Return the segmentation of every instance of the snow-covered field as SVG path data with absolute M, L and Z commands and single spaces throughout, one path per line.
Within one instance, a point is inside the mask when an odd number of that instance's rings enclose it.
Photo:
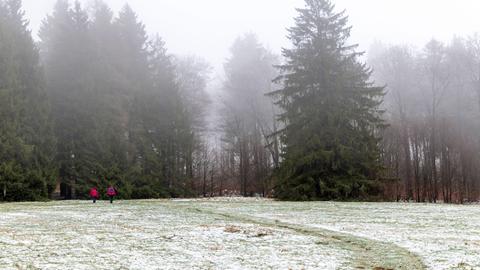
M 210 200 L 174 200 L 118 201 L 113 204 L 101 201 L 96 204 L 86 201 L 0 204 L 0 269 L 376 269 L 480 269 L 480 206 L 465 206 L 383 203 L 353 203 L 319 202 L 296 203 L 251 199 L 214 199 Z

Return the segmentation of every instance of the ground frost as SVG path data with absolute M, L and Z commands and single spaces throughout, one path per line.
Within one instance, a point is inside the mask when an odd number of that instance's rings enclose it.
M 65 202 L 6 204 L 0 205 L 0 268 L 13 269 L 183 269 L 338 269 L 349 254 L 345 251 L 326 246 L 318 246 L 316 237 L 293 233 L 289 229 L 274 228 L 232 220 L 225 220 L 220 216 L 191 211 L 177 206 L 178 202 L 166 201 L 133 201 L 129 202 L 117 202 L 112 205 L 99 201 L 96 205 L 86 202 Z M 183 202 L 194 206 L 197 202 Z
M 421 259 L 429 269 L 480 269 L 480 206 L 380 203 L 347 203 L 325 202 L 287 203 L 268 200 L 230 198 L 226 199 L 198 200 L 118 201 L 112 205 L 106 202 L 60 202 L 0 204 L 0 268 L 13 269 L 231 269 L 350 269 L 388 266 L 397 269 L 422 269 Z

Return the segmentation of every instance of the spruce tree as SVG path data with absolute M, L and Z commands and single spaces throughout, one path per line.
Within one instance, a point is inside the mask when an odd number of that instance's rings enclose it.
M 188 56 L 178 57 L 173 58 L 175 70 L 176 83 L 181 104 L 177 109 L 184 108 L 177 115 L 181 117 L 180 122 L 183 129 L 182 143 L 180 144 L 185 165 L 185 180 L 189 182 L 182 181 L 179 184 L 184 188 L 184 196 L 192 195 L 195 187 L 194 179 L 195 177 L 195 167 L 196 155 L 202 152 L 202 139 L 208 131 L 207 115 L 211 101 L 209 96 L 206 90 L 210 76 L 211 66 L 204 60 L 195 56 Z
M 278 199 L 295 200 L 338 199 L 355 199 L 377 194 L 380 190 L 377 179 L 380 168 L 377 131 L 383 127 L 382 113 L 379 108 L 383 95 L 383 87 L 374 87 L 370 79 L 371 70 L 357 59 L 362 54 L 356 51 L 356 46 L 348 44 L 351 28 L 347 24 L 348 18 L 344 12 L 336 13 L 333 4 L 328 0 L 306 0 L 304 8 L 298 10 L 299 14 L 295 26 L 289 29 L 289 38 L 293 46 L 282 51 L 287 63 L 279 67 L 282 75 L 276 80 L 284 86 L 279 90 L 271 93 L 283 111 L 278 118 L 286 124 L 281 133 L 284 146 L 282 163 L 277 175 L 278 180 L 274 191 Z
M 93 58 L 90 64 L 90 69 L 92 73 L 93 81 L 92 87 L 94 92 L 89 94 L 94 96 L 96 129 L 96 136 L 102 148 L 99 148 L 97 178 L 103 179 L 108 175 L 108 179 L 121 178 L 128 168 L 127 159 L 127 139 L 125 135 L 127 131 L 128 121 L 128 99 L 123 88 L 125 88 L 123 80 L 118 80 L 123 77 L 118 67 L 118 61 L 123 58 L 119 54 L 117 46 L 119 42 L 118 32 L 113 22 L 113 13 L 106 3 L 97 0 L 93 8 L 90 26 L 90 37 L 92 41 L 93 51 Z M 123 196 L 128 197 L 129 192 L 121 191 Z M 108 185 L 107 181 L 103 182 L 101 185 Z
M 0 129 L 0 186 L 2 193 L 0 197 L 9 200 L 30 200 L 45 199 L 55 187 L 56 180 L 54 162 L 55 144 L 50 117 L 49 106 L 45 91 L 45 85 L 39 61 L 39 55 L 28 28 L 28 24 L 21 9 L 21 2 L 17 0 L 0 1 Z
M 129 167 L 127 177 L 130 181 L 133 198 L 145 198 L 175 196 L 185 194 L 183 182 L 185 178 L 187 146 L 192 144 L 193 137 L 191 119 L 184 107 L 176 80 L 174 66 L 162 40 L 158 37 L 150 41 L 146 34 L 145 27 L 131 8 L 127 4 L 120 12 L 114 23 L 118 37 L 117 50 L 119 57 L 115 66 L 121 76 L 120 85 L 124 92 L 119 94 L 125 96 L 127 112 L 125 119 L 128 137 L 128 161 Z
M 78 1 L 71 7 L 68 1 L 60 0 L 55 5 L 53 13 L 44 21 L 40 31 L 42 59 L 44 63 L 47 82 L 47 89 L 52 105 L 55 127 L 55 133 L 58 145 L 56 160 L 59 165 L 59 174 L 65 197 L 80 197 L 85 196 L 91 184 L 89 181 L 98 177 L 98 173 L 104 166 L 99 162 L 102 155 L 103 146 L 99 139 L 103 135 L 98 133 L 99 127 L 97 116 L 99 101 L 98 89 L 95 89 L 93 67 L 94 61 L 93 44 L 90 33 L 90 22 L 86 11 L 82 9 Z
M 238 185 L 242 195 L 266 193 L 269 188 L 267 183 L 270 173 L 271 163 L 269 159 L 267 138 L 264 137 L 271 129 L 270 124 L 274 117 L 272 100 L 264 95 L 272 89 L 272 80 L 277 74 L 274 65 L 276 57 L 261 44 L 255 34 L 250 33 L 237 37 L 230 50 L 231 56 L 226 62 L 224 66 L 226 77 L 224 84 L 225 105 L 223 109 L 223 127 L 225 148 L 238 159 Z
M 139 20 L 137 15 L 127 3 L 122 9 L 114 22 L 114 27 L 116 28 L 117 40 L 117 58 L 116 68 L 120 71 L 123 78 L 123 83 L 126 87 L 127 92 L 138 91 L 146 88 L 149 84 L 148 79 L 148 37 L 145 29 L 145 25 Z

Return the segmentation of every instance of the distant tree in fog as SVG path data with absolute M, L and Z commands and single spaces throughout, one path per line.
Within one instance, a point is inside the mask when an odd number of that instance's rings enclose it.
M 390 126 L 384 134 L 383 145 L 383 156 L 388 176 L 400 179 L 394 183 L 396 187 L 385 194 L 398 199 L 414 199 L 419 202 L 428 201 L 461 202 L 477 199 L 479 185 L 477 180 L 480 144 L 478 137 L 479 127 L 479 108 L 477 96 L 478 56 L 475 52 L 475 37 L 464 39 L 456 37 L 451 43 L 446 45 L 434 40 L 428 43 L 422 52 L 408 49 L 409 53 L 399 57 L 397 46 L 385 46 L 374 51 L 370 60 L 375 69 L 375 78 L 379 81 L 387 84 L 386 109 Z M 399 110 L 400 105 L 405 109 Z M 413 176 L 413 181 L 409 180 Z
M 241 194 L 246 195 L 254 193 L 266 193 L 273 187 L 268 183 L 272 166 L 272 157 L 276 157 L 267 149 L 272 149 L 279 144 L 270 142 L 276 139 L 267 137 L 274 126 L 274 106 L 269 98 L 265 96 L 272 88 L 272 81 L 276 74 L 274 67 L 278 58 L 262 46 L 254 34 L 249 33 L 238 38 L 231 48 L 231 56 L 224 65 L 226 77 L 224 84 L 224 94 L 223 125 L 225 149 L 230 154 L 230 170 L 234 178 L 238 180 L 238 186 Z

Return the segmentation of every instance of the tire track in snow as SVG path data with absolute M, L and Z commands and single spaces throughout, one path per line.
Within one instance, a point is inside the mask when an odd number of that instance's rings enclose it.
M 315 236 L 323 239 L 327 239 L 327 242 L 319 242 L 319 248 L 323 245 L 333 245 L 345 250 L 349 251 L 355 256 L 349 260 L 348 265 L 342 266 L 342 269 L 375 269 L 379 270 L 384 269 L 396 269 L 406 270 L 427 269 L 420 257 L 406 249 L 394 244 L 360 237 L 349 234 L 326 229 L 285 222 L 278 220 L 273 220 L 244 215 L 240 215 L 217 211 L 208 208 L 193 207 L 189 205 L 184 206 L 176 204 L 171 205 L 176 208 L 181 208 L 185 210 L 198 212 L 209 215 L 219 216 L 229 220 L 238 221 L 269 227 L 288 229 L 300 234 Z

